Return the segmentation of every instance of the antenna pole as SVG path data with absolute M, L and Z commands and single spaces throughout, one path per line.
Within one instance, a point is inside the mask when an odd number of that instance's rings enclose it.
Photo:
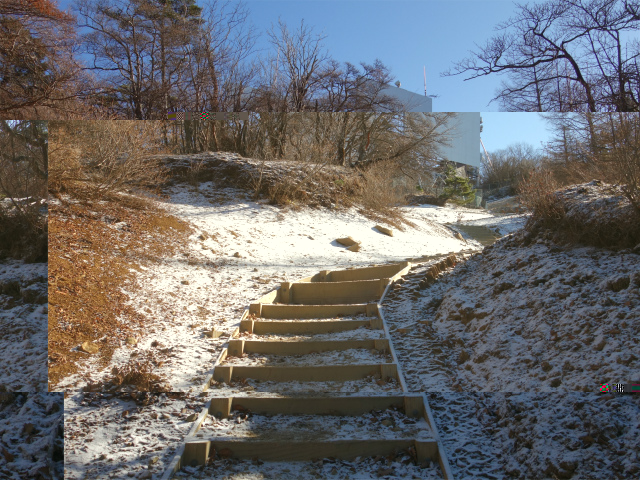
M 480 136 L 480 141 L 486 156 L 488 163 L 490 167 L 493 167 L 491 159 L 485 147 L 483 142 L 482 141 L 481 137 Z
M 426 81 L 426 66 L 423 66 L 424 84 L 424 93 L 425 97 L 427 96 Z

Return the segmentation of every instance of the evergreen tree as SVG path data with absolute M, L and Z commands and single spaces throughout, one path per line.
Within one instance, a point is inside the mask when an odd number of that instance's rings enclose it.
M 116 102 L 116 109 L 129 118 L 141 120 L 165 117 L 167 111 L 181 107 L 184 100 L 180 95 L 184 88 L 184 79 L 189 61 L 189 45 L 197 39 L 201 23 L 200 14 L 202 9 L 196 5 L 195 0 L 78 0 L 77 7 L 83 22 L 79 27 L 87 27 L 83 36 L 85 53 L 93 56 L 93 69 L 102 72 L 101 77 L 105 84 L 104 94 Z
M 48 117 L 72 111 L 77 106 L 73 101 L 82 95 L 82 76 L 74 58 L 73 49 L 75 35 L 72 17 L 56 8 L 54 3 L 48 0 L 1 0 L 0 5 L 0 117 L 10 119 Z
M 475 190 L 468 178 L 462 177 L 457 175 L 456 169 L 452 164 L 448 164 L 446 167 L 444 184 L 445 182 L 444 192 L 441 197 L 460 205 L 469 204 L 475 200 Z

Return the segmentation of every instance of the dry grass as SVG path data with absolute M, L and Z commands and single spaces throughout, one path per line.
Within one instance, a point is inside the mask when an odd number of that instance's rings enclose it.
M 550 170 L 542 169 L 536 169 L 519 185 L 519 194 L 521 203 L 533 213 L 528 222 L 529 226 L 535 223 L 543 227 L 555 225 L 558 221 L 564 217 L 565 213 L 563 205 L 558 202 L 554 192 L 560 187 L 553 174 Z
M 92 383 L 88 385 L 87 390 L 92 391 L 112 391 L 119 390 L 126 388 L 141 392 L 167 392 L 171 390 L 171 386 L 160 376 L 155 373 L 159 363 L 155 358 L 152 352 L 147 351 L 138 358 L 131 358 L 126 365 L 113 367 L 110 378 L 102 382 Z
M 393 209 L 398 205 L 404 202 L 404 196 L 394 188 L 393 181 L 393 165 L 388 165 L 385 163 L 380 163 L 372 166 L 363 172 L 361 187 L 359 194 L 359 199 L 364 209 L 383 212 Z
M 357 192 L 354 196 L 356 202 L 360 205 L 359 213 L 374 221 L 388 224 L 403 232 L 403 224 L 412 227 L 417 226 L 405 218 L 398 206 L 406 203 L 406 191 L 401 187 L 394 185 L 393 178 L 397 172 L 394 164 L 380 163 L 372 166 L 362 173 L 358 185 Z
M 552 191 L 553 184 L 538 184 L 538 191 L 535 191 L 535 184 L 529 187 L 531 190 L 524 199 L 533 210 L 525 228 L 527 234 L 522 238 L 526 245 L 542 235 L 558 243 L 588 245 L 616 249 L 632 248 L 640 244 L 640 214 L 625 195 L 621 187 L 598 181 L 593 181 L 585 184 L 575 185 Z
M 24 259 L 27 263 L 47 261 L 47 221 L 45 216 L 36 211 L 26 211 L 22 212 L 16 211 L 11 212 L 5 211 L 0 205 L 0 259 L 6 257 L 19 258 Z
M 61 379 L 78 372 L 78 364 L 85 361 L 88 355 L 75 349 L 85 341 L 95 342 L 100 349 L 97 354 L 101 367 L 108 364 L 115 349 L 133 332 L 144 328 L 143 317 L 127 305 L 128 297 L 122 291 L 123 287 L 135 291 L 135 269 L 149 261 L 169 255 L 186 242 L 191 227 L 178 219 L 156 209 L 149 201 L 125 195 L 120 202 L 88 202 L 55 205 L 50 208 L 49 233 L 49 381 L 51 391 Z
M 178 156 L 160 156 L 171 171 L 170 183 L 182 181 L 196 187 L 199 182 L 211 181 L 218 187 L 223 188 L 232 186 L 250 192 L 254 198 L 266 198 L 271 204 L 295 209 L 301 207 L 342 209 L 356 207 L 366 216 L 377 222 L 383 222 L 401 230 L 403 225 L 413 225 L 402 217 L 402 213 L 396 206 L 406 204 L 406 187 L 395 187 L 391 178 L 397 172 L 397 166 L 379 163 L 364 171 L 329 164 L 287 160 L 259 160 L 243 158 L 230 153 L 219 152 L 205 154 Z
M 152 155 L 162 150 L 161 141 L 161 122 L 148 121 L 144 122 L 119 120 L 121 121 L 52 121 L 49 126 L 50 137 L 49 156 L 49 191 L 55 194 L 67 193 L 77 197 L 96 199 L 110 192 L 122 192 L 134 187 L 153 188 L 164 181 L 166 172 L 161 162 Z
M 378 164 L 362 172 L 327 165 L 295 162 L 263 162 L 251 172 L 250 188 L 256 198 L 260 196 L 266 197 L 271 204 L 295 208 L 304 206 L 313 207 L 348 208 L 356 206 L 360 213 L 374 221 L 388 224 L 402 231 L 403 225 L 416 226 L 404 218 L 398 206 L 405 203 L 405 192 L 394 186 L 388 164 Z

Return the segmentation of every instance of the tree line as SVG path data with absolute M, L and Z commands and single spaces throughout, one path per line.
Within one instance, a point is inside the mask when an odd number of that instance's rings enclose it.
M 468 57 L 457 63 L 443 75 L 466 74 L 468 80 L 489 75 L 502 75 L 505 79 L 493 98 L 507 111 L 566 112 L 598 112 L 602 111 L 637 112 L 640 108 L 640 40 L 638 33 L 640 26 L 640 3 L 635 0 L 547 0 L 516 5 L 516 11 L 512 18 L 496 26 L 497 33 Z
M 194 0 L 75 0 L 70 12 L 61 12 L 51 0 L 4 0 L 0 6 L 0 116 L 7 118 L 83 118 L 162 119 L 168 111 L 336 112 L 399 111 L 404 107 L 384 92 L 393 78 L 388 67 L 378 59 L 372 63 L 337 62 L 322 45 L 325 38 L 304 22 L 294 28 L 280 21 L 266 32 L 269 49 L 257 51 L 257 37 L 249 22 L 249 10 L 241 3 L 213 0 L 199 4 Z M 640 103 L 639 39 L 640 7 L 636 0 L 547 0 L 517 5 L 513 18 L 497 26 L 497 33 L 468 57 L 456 63 L 445 75 L 468 74 L 467 80 L 487 75 L 502 75 L 505 80 L 495 97 L 505 111 L 573 112 L 580 111 L 638 111 Z
M 198 5 L 195 0 L 75 0 L 71 13 L 59 11 L 51 0 L 8 0 L 0 6 L 0 28 L 3 34 L 0 43 L 0 115 L 10 119 L 31 116 L 52 119 L 79 118 L 113 118 L 142 120 L 166 118 L 168 111 L 245 111 L 268 112 L 400 111 L 402 106 L 382 91 L 392 79 L 390 71 L 379 59 L 370 64 L 340 63 L 331 58 L 323 45 L 324 38 L 303 22 L 293 30 L 281 20 L 266 33 L 271 49 L 264 56 L 256 51 L 256 36 L 249 23 L 249 12 L 243 4 L 214 0 Z
M 528 195 L 538 194 L 532 190 L 548 193 L 561 186 L 590 181 L 595 179 L 619 186 L 636 211 L 640 214 L 640 114 L 620 112 L 583 112 L 579 113 L 549 113 L 543 114 L 553 134 L 551 139 L 542 149 L 536 149 L 527 144 L 514 144 L 483 157 L 481 173 L 484 186 L 500 186 L 506 189 L 505 194 L 514 194 L 530 189 Z

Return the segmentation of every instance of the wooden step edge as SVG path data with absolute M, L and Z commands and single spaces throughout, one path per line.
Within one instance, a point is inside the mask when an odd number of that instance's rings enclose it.
M 425 411 L 424 415 L 438 444 L 438 460 L 445 480 L 453 480 L 454 478 L 447 456 L 440 437 L 425 393 L 422 394 Z
M 383 379 L 390 377 L 399 382 L 397 365 L 393 363 L 378 363 L 374 364 L 336 365 L 300 366 L 256 366 L 222 365 L 216 366 L 213 373 L 213 380 L 229 384 L 233 378 L 249 378 L 264 381 L 286 382 L 290 381 L 307 382 L 321 382 L 336 381 L 340 382 L 358 380 L 372 375 L 379 376 Z
M 413 418 L 424 417 L 423 398 L 418 394 L 392 395 L 378 395 L 328 396 L 319 397 L 311 395 L 303 397 L 253 397 L 249 396 L 225 397 L 211 397 L 208 407 L 209 414 L 219 418 L 228 418 L 233 410 L 247 410 L 260 415 L 276 415 L 280 414 L 297 415 L 325 415 L 348 416 L 361 415 L 374 410 L 384 410 L 395 407 L 404 410 L 406 415 Z
M 171 480 L 176 473 L 184 466 L 184 456 L 188 449 L 186 439 L 193 438 L 200 429 L 209 412 L 208 407 L 204 407 L 201 411 L 197 418 L 191 426 L 183 443 L 181 444 L 165 470 L 160 480 Z
M 250 440 L 231 438 L 200 439 L 188 438 L 182 458 L 181 464 L 185 466 L 196 466 L 205 465 L 208 458 L 216 452 L 224 451 L 224 455 L 233 458 L 258 458 L 265 461 L 308 461 L 323 458 L 331 457 L 348 460 L 364 456 L 387 455 L 400 450 L 404 450 L 411 447 L 415 448 L 417 460 L 421 462 L 425 460 L 438 461 L 438 444 L 435 439 L 356 439 L 321 441 L 300 441 L 296 442 L 282 441 Z
M 402 371 L 401 366 L 392 341 L 389 340 L 389 350 L 391 354 L 392 358 L 392 362 L 398 365 L 397 378 L 404 392 L 408 392 L 408 388 Z M 382 328 L 387 339 L 391 339 L 390 333 L 387 326 L 385 321 L 384 312 L 382 306 L 379 306 L 379 320 Z
M 297 341 L 279 340 L 256 340 L 234 339 L 229 340 L 228 355 L 241 358 L 244 353 L 255 353 L 271 355 L 303 355 L 322 352 L 333 351 L 342 351 L 352 349 L 373 349 L 383 352 L 389 352 L 389 339 L 358 339 L 336 340 L 324 340 L 320 341 L 312 340 Z
M 255 302 L 250 304 L 249 309 L 249 313 L 257 318 L 272 319 L 318 319 L 335 317 L 340 316 L 349 316 L 360 315 L 373 316 L 377 315 L 376 302 L 362 303 L 339 304 L 319 305 L 307 305 L 263 303 Z
M 226 358 L 228 354 L 228 346 L 230 341 L 235 337 L 239 336 L 240 327 L 236 327 L 229 336 L 227 340 L 223 345 L 220 353 L 216 359 L 213 366 L 212 370 L 206 375 L 204 384 L 201 389 L 202 392 L 206 392 L 209 388 L 211 384 L 215 370 L 216 366 L 223 362 Z M 249 313 L 249 309 L 245 308 L 241 317 L 241 324 L 248 317 Z
M 324 270 L 310 277 L 306 277 L 296 282 L 327 282 L 350 281 L 368 280 L 384 278 L 391 276 L 395 277 L 404 274 L 403 272 L 410 263 L 406 262 L 378 265 L 371 267 L 353 268 L 337 270 Z
M 277 302 L 288 304 L 311 305 L 354 304 L 378 302 L 392 281 L 388 278 L 378 278 L 380 279 L 337 282 L 296 283 L 288 282 L 283 282 L 279 290 Z
M 328 320 L 318 321 L 306 320 L 281 322 L 277 320 L 265 321 L 246 319 L 241 322 L 240 332 L 249 332 L 257 335 L 278 334 L 320 334 L 354 330 L 361 327 L 368 327 L 374 330 L 378 330 L 382 329 L 382 321 L 377 317 L 371 317 L 367 320 Z

